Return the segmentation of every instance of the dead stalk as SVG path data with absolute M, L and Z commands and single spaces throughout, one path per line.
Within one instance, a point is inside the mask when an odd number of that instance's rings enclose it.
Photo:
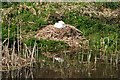
M 3 44 L 9 39 L 7 38 L 1 43 Z
M 25 46 L 25 58 L 29 57 L 28 56 L 28 51 L 26 47 L 26 44 L 24 44 Z
M 26 50 L 27 56 L 25 57 L 29 58 L 28 52 L 31 54 L 31 51 L 30 50 L 25 43 L 24 43 Z M 27 51 L 27 50 L 28 50 L 29 51 Z
M 31 55 L 31 63 L 34 59 L 34 54 L 36 46 L 36 42 L 35 41 L 34 45 Z
M 91 55 L 91 50 L 90 53 L 88 55 L 88 61 L 87 59 L 88 63 L 90 63 Z
M 0 42 L 0 72 L 2 69 L 1 65 L 2 67 L 2 49 L 1 40 Z
M 37 50 L 37 54 L 36 52 L 37 56 L 36 54 L 37 59 L 39 59 L 39 57 L 38 53 L 39 55 L 38 50 L 38 46 L 36 46 Z
M 17 40 L 18 52 L 18 56 L 20 56 L 20 46 L 19 41 L 20 43 L 19 38 L 19 27 L 17 27 Z
M 95 59 L 94 63 L 96 64 L 97 60 L 97 57 L 95 53 Z
M 11 56 L 11 59 L 12 63 L 14 62 L 13 59 L 14 61 L 15 49 L 15 44 L 16 42 L 14 40 L 13 48 Z M 13 64 L 12 64 L 12 65 L 13 65 Z
M 118 62 L 118 52 L 116 55 L 115 63 L 117 66 Z
M 84 54 L 82 53 L 81 63 L 83 63 Z
M 110 61 L 111 65 L 113 61 L 113 56 L 112 58 L 113 55 L 111 53 Z
M 21 33 L 21 23 L 19 23 L 19 29 L 20 27 L 19 32 L 19 38 L 20 50 L 21 51 L 21 38 L 22 40 Z M 20 53 L 21 56 L 21 52 Z
M 7 49 L 9 45 L 9 44 L 10 32 L 10 28 L 9 30 L 10 24 L 10 20 L 8 24 L 9 25 L 8 28 L 8 38 Z

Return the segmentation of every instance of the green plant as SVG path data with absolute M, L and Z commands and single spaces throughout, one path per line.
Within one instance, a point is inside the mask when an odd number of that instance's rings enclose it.
M 68 47 L 68 45 L 62 41 L 46 40 L 42 40 L 44 39 L 38 40 L 33 38 L 31 39 L 26 40 L 23 42 L 27 44 L 27 46 L 31 46 L 35 45 L 33 44 L 36 40 L 37 45 L 39 48 L 40 49 L 42 50 L 40 51 L 46 51 L 55 52 L 69 48 Z

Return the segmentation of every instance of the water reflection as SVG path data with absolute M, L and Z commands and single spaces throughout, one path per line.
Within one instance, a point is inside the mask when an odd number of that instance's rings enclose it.
M 79 66 L 73 67 L 74 66 L 64 67 L 66 66 L 62 67 L 64 66 L 58 67 L 54 66 L 50 67 L 45 66 L 41 67 L 41 64 L 37 63 L 39 64 L 37 64 L 32 67 L 24 67 L 24 68 L 12 71 L 10 71 L 2 72 L 2 78 L 120 78 L 119 76 L 120 74 L 120 65 L 114 66 L 110 64 L 106 64 L 102 63 L 102 64 L 99 63 L 95 65 L 91 64 L 79 64 Z

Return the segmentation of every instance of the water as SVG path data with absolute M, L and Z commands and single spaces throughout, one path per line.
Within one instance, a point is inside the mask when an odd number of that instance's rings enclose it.
M 36 63 L 38 64 L 34 64 L 33 67 L 23 67 L 23 68 L 11 71 L 6 71 L 2 72 L 2 78 L 119 78 L 120 80 L 120 64 L 116 65 L 116 66 L 111 64 L 99 63 L 96 64 L 96 65 L 92 63 L 88 64 L 84 63 L 77 64 L 77 66 L 74 65 L 74 66 L 65 65 L 65 64 L 61 66 L 59 64 L 55 65 L 47 66 L 49 65 L 44 66 L 46 65 L 40 66 L 43 64 L 39 63 Z

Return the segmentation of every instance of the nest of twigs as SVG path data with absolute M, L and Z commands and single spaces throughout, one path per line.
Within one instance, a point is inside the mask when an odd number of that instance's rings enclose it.
M 83 36 L 82 32 L 73 26 L 66 24 L 66 26 L 67 27 L 63 28 L 58 29 L 60 28 L 56 28 L 52 25 L 49 25 L 45 27 L 41 28 L 43 29 L 38 30 L 37 34 L 36 34 L 35 38 L 40 39 L 46 39 L 50 40 L 63 41 L 69 45 L 69 47 L 68 51 L 71 51 L 69 52 L 73 51 L 77 52 L 75 51 L 80 51 L 80 49 L 88 49 L 88 40 Z

